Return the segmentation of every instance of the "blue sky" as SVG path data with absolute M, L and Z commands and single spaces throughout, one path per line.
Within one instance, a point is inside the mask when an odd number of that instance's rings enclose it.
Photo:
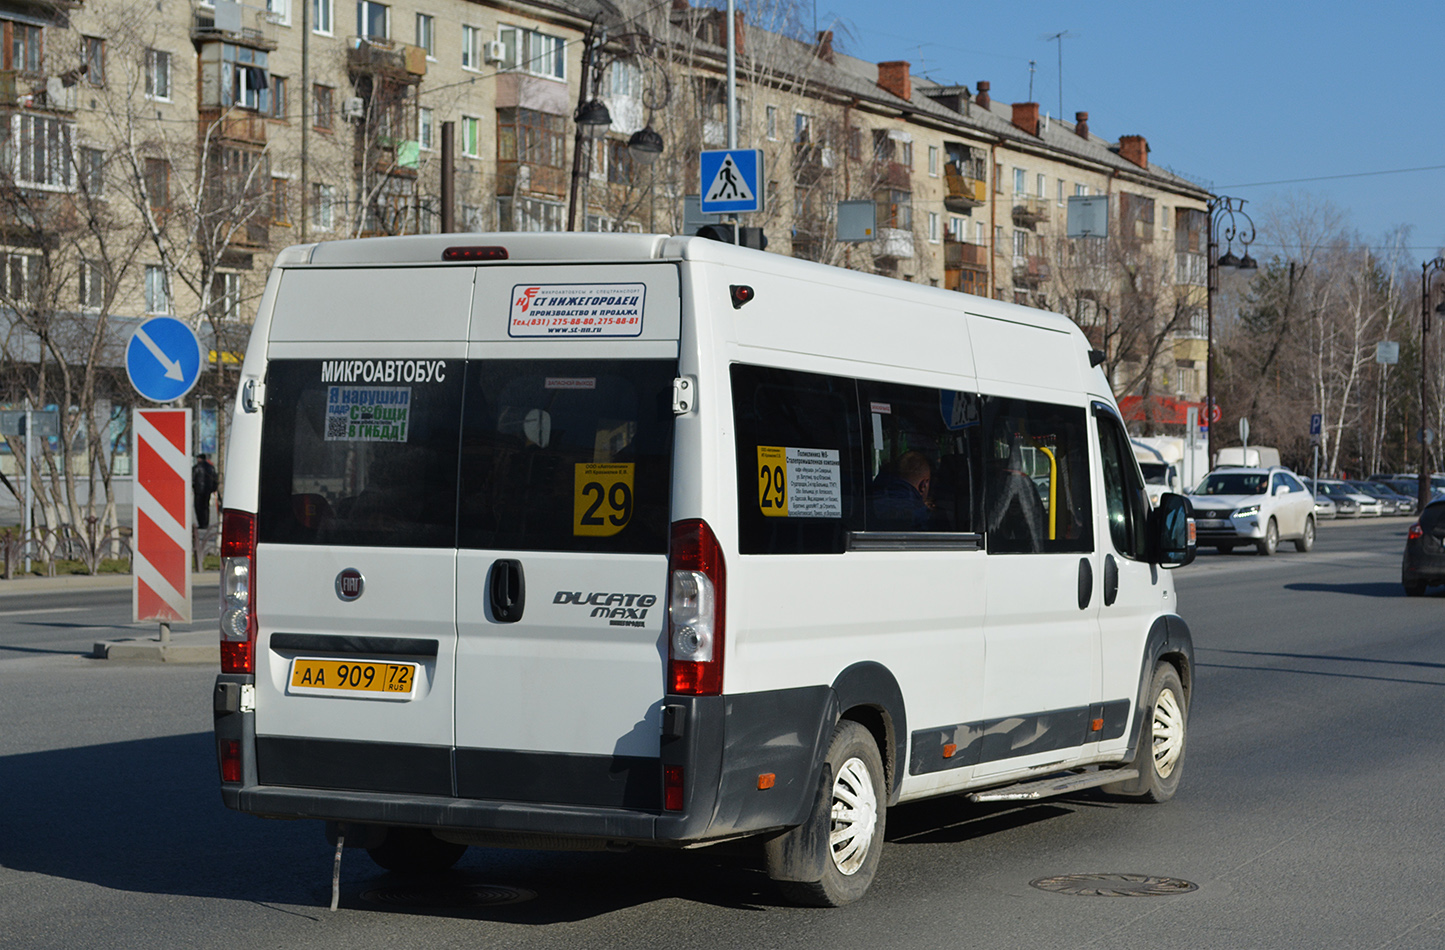
M 1001 102 L 1026 101 L 1029 91 L 1029 60 L 1035 60 L 1034 97 L 1043 113 L 1060 114 L 1058 46 L 1042 37 L 1068 30 L 1062 49 L 1063 117 L 1089 111 L 1091 132 L 1110 139 L 1141 133 L 1151 143 L 1151 160 L 1226 194 L 1247 199 L 1258 224 L 1267 205 L 1305 194 L 1335 203 L 1364 242 L 1378 246 L 1399 224 L 1411 227 L 1405 258 L 1422 262 L 1445 246 L 1445 52 L 1441 42 L 1445 3 L 1260 1 L 1254 2 L 1031 2 L 964 4 L 942 0 L 816 0 L 817 28 L 833 28 L 839 49 L 869 61 L 908 60 L 914 72 L 947 84 L 990 80 L 992 97 Z M 1255 257 L 1268 258 L 1270 237 L 1261 234 Z M 1360 175 L 1431 166 L 1433 171 Z M 1356 175 L 1284 184 L 1257 183 Z

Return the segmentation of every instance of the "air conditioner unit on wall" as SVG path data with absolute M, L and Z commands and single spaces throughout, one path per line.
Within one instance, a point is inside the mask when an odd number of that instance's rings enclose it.
M 362 98 L 358 97 L 349 97 L 344 101 L 342 113 L 345 118 L 355 120 L 359 120 L 363 118 L 365 113 L 365 104 Z
M 489 64 L 499 64 L 503 62 L 506 55 L 506 49 L 505 45 L 501 40 L 486 42 L 484 52 L 484 61 Z

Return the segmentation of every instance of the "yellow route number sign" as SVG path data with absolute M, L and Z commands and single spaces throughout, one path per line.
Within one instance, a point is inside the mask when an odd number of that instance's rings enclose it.
M 759 506 L 763 516 L 774 517 L 788 517 L 787 469 L 786 447 L 757 446 L 759 482 Z
M 628 525 L 634 509 L 634 463 L 576 463 L 574 471 L 574 509 L 573 536 L 605 537 L 617 534 Z

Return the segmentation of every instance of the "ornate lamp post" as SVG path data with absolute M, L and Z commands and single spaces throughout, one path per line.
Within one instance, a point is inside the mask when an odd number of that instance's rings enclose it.
M 1431 498 L 1430 466 L 1430 444 L 1427 440 L 1428 429 L 1427 338 L 1430 327 L 1431 274 L 1445 269 L 1445 258 L 1437 257 L 1422 264 L 1422 291 L 1420 373 L 1420 469 L 1418 479 L 1418 504 L 1421 511 Z M 1435 310 L 1445 315 L 1445 300 Z
M 1253 221 L 1243 209 L 1246 200 L 1216 195 L 1208 203 L 1208 237 L 1206 302 L 1207 306 L 1206 351 L 1206 415 L 1207 425 L 1205 442 L 1207 465 L 1213 466 L 1212 435 L 1215 423 L 1215 404 L 1213 392 L 1214 355 L 1213 350 L 1213 299 L 1218 290 L 1219 270 L 1223 267 L 1246 270 L 1257 269 L 1258 263 L 1248 254 L 1248 246 L 1255 241 L 1256 233 Z M 1237 240 L 1241 243 L 1243 257 L 1234 256 L 1232 244 Z M 1226 253 L 1220 257 L 1218 245 L 1221 236 L 1227 245 Z

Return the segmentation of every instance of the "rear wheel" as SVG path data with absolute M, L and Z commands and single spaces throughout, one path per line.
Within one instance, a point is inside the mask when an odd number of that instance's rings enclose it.
M 1279 538 L 1278 527 L 1274 518 L 1269 518 L 1263 539 L 1257 542 L 1257 551 L 1262 556 L 1268 556 L 1273 554 L 1277 551 Z
M 1141 772 L 1138 778 L 1104 787 L 1105 791 L 1150 802 L 1165 802 L 1173 797 L 1179 784 L 1186 747 L 1187 721 L 1187 699 L 1176 669 L 1169 663 L 1161 662 L 1154 671 L 1149 692 L 1150 700 L 1146 709 L 1133 765 Z
M 840 722 L 833 736 L 812 814 L 804 824 L 768 842 L 766 849 L 768 871 L 789 901 L 808 906 L 838 906 L 861 898 L 875 876 L 883 844 L 886 813 L 886 790 L 881 756 L 873 735 L 858 723 L 846 720 Z
M 367 849 L 373 861 L 386 870 L 404 874 L 416 874 L 443 871 L 453 866 L 467 850 L 467 846 L 437 839 L 429 830 L 414 828 L 390 827 L 381 845 Z
M 1297 552 L 1306 553 L 1312 549 L 1315 539 L 1315 523 L 1313 517 L 1307 517 L 1304 532 L 1301 538 L 1295 540 L 1294 544 Z
M 1416 579 L 1405 579 L 1402 583 L 1406 595 L 1414 597 L 1423 596 L 1426 590 L 1426 582 Z

